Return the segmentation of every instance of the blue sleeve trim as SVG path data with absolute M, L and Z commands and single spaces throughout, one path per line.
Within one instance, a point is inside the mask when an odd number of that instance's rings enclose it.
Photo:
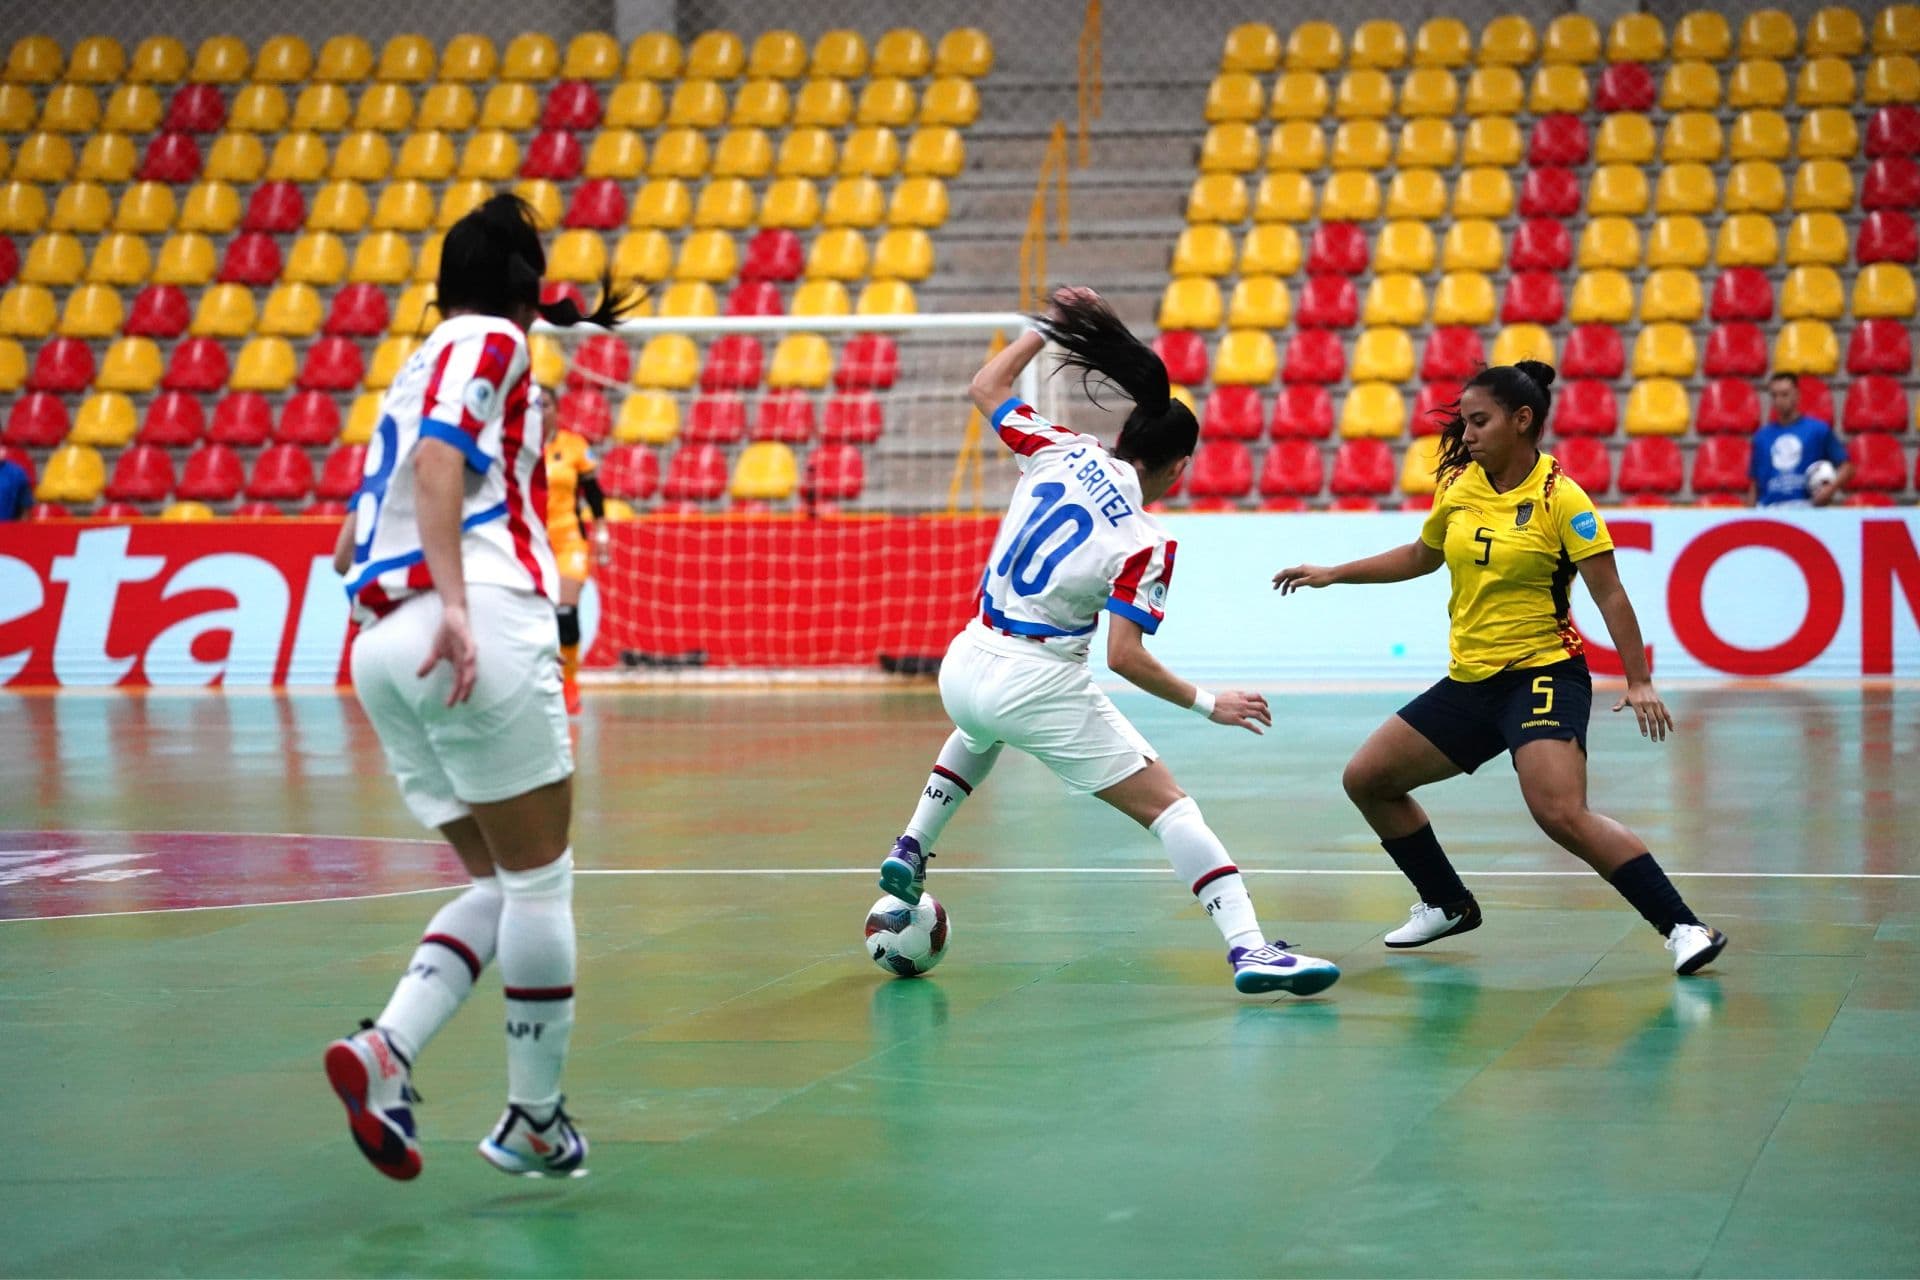
M 1151 613 L 1141 609 L 1137 606 L 1110 596 L 1105 605 L 1106 610 L 1136 623 L 1149 635 L 1156 633 L 1160 620 Z
M 991 427 L 998 432 L 1006 415 L 1025 403 L 1022 398 L 1016 395 L 1008 398 L 993 410 L 989 420 Z
M 440 420 L 428 419 L 421 424 L 420 433 L 423 438 L 431 438 L 453 446 L 461 451 L 469 468 L 478 473 L 486 473 L 493 466 L 493 459 L 481 448 L 476 440 L 457 426 Z

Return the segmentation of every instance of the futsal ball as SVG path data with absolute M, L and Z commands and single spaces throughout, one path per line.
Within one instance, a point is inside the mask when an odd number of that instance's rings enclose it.
M 920 903 L 914 906 L 892 895 L 882 896 L 871 908 L 864 924 L 864 945 L 867 953 L 879 967 L 899 977 L 917 977 L 931 971 L 943 958 L 950 935 L 950 924 L 947 910 L 930 895 L 923 893 Z
M 1837 477 L 1837 470 L 1831 462 L 1823 459 L 1813 463 L 1806 473 L 1806 482 L 1809 493 L 1835 481 Z

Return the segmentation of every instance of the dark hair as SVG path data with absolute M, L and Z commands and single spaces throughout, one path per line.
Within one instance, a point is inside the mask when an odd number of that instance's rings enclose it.
M 640 295 L 630 288 L 615 288 L 609 275 L 603 277 L 600 302 L 591 313 L 584 313 L 570 296 L 542 304 L 540 296 L 546 261 L 536 214 L 530 205 L 516 194 L 497 194 L 459 219 L 444 237 L 436 286 L 436 303 L 443 315 L 452 310 L 467 310 L 503 317 L 522 307 L 532 307 L 549 323 L 563 327 L 583 323 L 610 326 L 638 304 Z
M 1791 373 L 1782 371 L 1773 373 L 1767 380 L 1769 387 L 1783 381 L 1790 383 L 1798 391 L 1800 384 L 1799 378 Z
M 1055 304 L 1055 316 L 1034 319 L 1035 327 L 1065 351 L 1058 367 L 1080 369 L 1083 390 L 1099 406 L 1098 386 L 1104 385 L 1119 392 L 1134 403 L 1114 447 L 1114 456 L 1140 464 L 1152 472 L 1195 452 L 1199 427 L 1189 407 L 1172 397 L 1169 376 L 1160 357 L 1131 333 L 1104 300 L 1077 297 Z
M 1512 365 L 1484 367 L 1462 388 L 1482 387 L 1510 414 L 1523 407 L 1531 410 L 1535 446 L 1544 431 L 1551 402 L 1550 387 L 1555 377 L 1555 369 L 1543 361 L 1525 360 Z M 1460 410 L 1460 400 L 1456 400 L 1442 410 L 1447 415 L 1441 431 L 1441 449 L 1436 474 L 1443 477 L 1449 472 L 1465 467 L 1471 460 L 1464 440 L 1465 422 Z

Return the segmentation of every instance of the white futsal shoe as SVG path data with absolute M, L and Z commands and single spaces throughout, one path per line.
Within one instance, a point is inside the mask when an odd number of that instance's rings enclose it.
M 1302 996 L 1314 994 L 1333 985 L 1340 977 L 1340 969 L 1330 961 L 1290 952 L 1287 942 L 1276 940 L 1270 944 L 1254 948 L 1234 947 L 1229 950 L 1229 958 L 1236 990 L 1244 994 L 1258 994 L 1279 990 Z
M 347 1110 L 351 1136 L 367 1160 L 379 1171 L 396 1180 L 411 1180 L 420 1174 L 422 1163 L 411 1106 L 419 1098 L 410 1086 L 410 1064 L 371 1022 L 363 1022 L 362 1032 L 328 1045 L 323 1060 L 329 1083 Z
M 478 1152 L 491 1164 L 505 1173 L 527 1176 L 583 1176 L 588 1142 L 576 1129 L 562 1107 L 557 1106 L 546 1125 L 536 1126 L 527 1112 L 517 1105 L 510 1104 L 491 1134 L 478 1145 Z
M 1721 931 L 1702 924 L 1677 924 L 1668 934 L 1664 946 L 1675 955 L 1674 969 L 1677 975 L 1690 975 L 1710 964 L 1726 946 L 1728 939 Z
M 1482 923 L 1482 916 L 1476 900 L 1470 897 L 1462 902 L 1443 907 L 1422 902 L 1413 904 L 1408 922 L 1384 936 L 1385 946 L 1395 949 L 1415 948 L 1445 937 L 1477 929 Z

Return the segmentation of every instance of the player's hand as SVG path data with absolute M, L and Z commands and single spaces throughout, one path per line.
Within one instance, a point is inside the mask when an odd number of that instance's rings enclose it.
M 1661 742 L 1674 727 L 1673 718 L 1651 683 L 1630 683 L 1625 696 L 1611 708 L 1616 713 L 1629 706 L 1633 709 L 1642 735 L 1652 741 Z
M 1256 734 L 1263 734 L 1263 726 L 1272 726 L 1272 716 L 1265 697 L 1256 692 L 1227 691 L 1218 694 L 1209 720 L 1221 725 L 1242 727 Z
M 1812 504 L 1817 507 L 1822 507 L 1830 505 L 1838 495 L 1839 487 L 1837 481 L 1829 481 L 1812 490 L 1809 496 Z
M 610 534 L 603 523 L 595 526 L 592 538 L 593 557 L 596 566 L 604 568 L 611 562 L 612 551 Z
M 477 649 L 465 606 L 451 606 L 444 609 L 442 618 L 436 630 L 426 658 L 417 671 L 419 677 L 426 678 L 440 662 L 447 661 L 453 668 L 453 678 L 446 702 L 449 708 L 470 698 L 477 681 Z
M 1278 572 L 1273 579 L 1273 586 L 1285 596 L 1303 588 L 1321 588 L 1332 585 L 1336 581 L 1331 568 L 1312 565 L 1297 565 Z
M 1096 302 L 1100 300 L 1099 296 L 1093 289 L 1082 286 L 1063 286 L 1056 289 L 1050 297 L 1049 317 L 1058 320 L 1060 316 L 1059 308 L 1079 301 Z

